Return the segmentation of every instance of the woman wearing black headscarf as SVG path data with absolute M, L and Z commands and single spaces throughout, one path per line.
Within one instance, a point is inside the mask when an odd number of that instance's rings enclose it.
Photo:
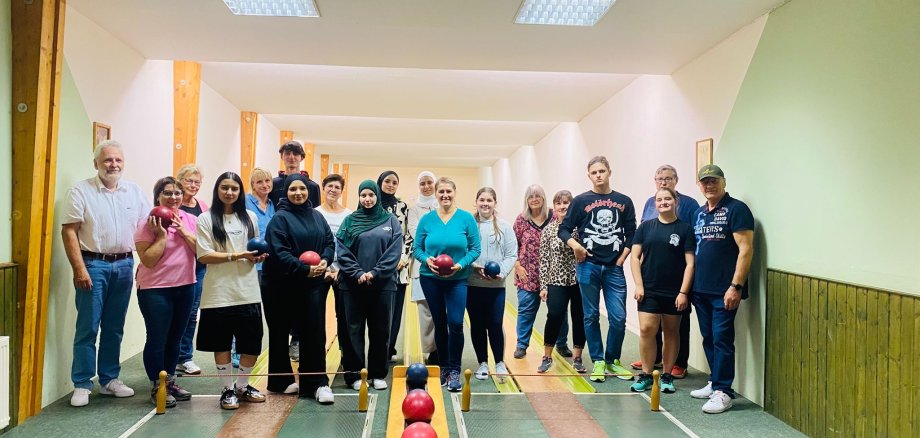
M 399 183 L 399 177 L 394 171 L 388 170 L 380 174 L 377 181 L 377 185 L 380 189 L 380 203 L 384 210 L 394 215 L 399 222 L 403 238 L 403 245 L 399 262 L 397 266 L 396 277 L 397 288 L 394 297 L 394 302 L 389 340 L 389 353 L 393 361 L 397 353 L 395 344 L 400 330 L 403 309 L 405 302 L 405 291 L 410 279 L 408 267 L 412 258 L 413 238 L 408 229 L 408 216 L 409 208 L 407 204 L 395 196 Z
M 380 190 L 372 180 L 364 180 L 359 187 L 359 208 L 345 219 L 337 234 L 337 250 L 339 267 L 339 287 L 343 292 L 344 306 L 351 344 L 359 364 L 367 366 L 370 385 L 378 390 L 386 389 L 387 361 L 391 311 L 395 292 L 397 288 L 395 273 L 401 255 L 403 239 L 401 228 L 397 218 L 386 212 L 379 201 Z M 356 370 L 346 370 L 346 381 L 357 391 L 361 385 Z M 368 352 L 365 361 L 365 326 L 369 340 Z
M 326 221 L 313 207 L 308 199 L 307 178 L 299 173 L 286 177 L 283 193 L 287 196 L 279 202 L 279 209 L 266 228 L 266 240 L 270 247 L 270 256 L 263 264 L 263 275 L 266 283 L 264 301 L 266 319 L 269 330 L 269 373 L 291 373 L 291 367 L 288 355 L 288 334 L 293 327 L 301 334 L 301 358 L 298 369 L 300 373 L 325 372 L 326 341 L 325 328 L 326 298 L 329 286 L 324 282 L 325 268 L 332 262 L 335 252 L 334 238 Z M 299 391 L 300 396 L 313 397 L 323 404 L 334 403 L 327 375 L 300 376 Z M 267 387 L 270 391 L 292 393 L 298 390 L 292 376 L 269 376 Z M 299 256 L 307 251 L 313 251 L 320 255 L 321 263 L 311 267 L 300 261 Z

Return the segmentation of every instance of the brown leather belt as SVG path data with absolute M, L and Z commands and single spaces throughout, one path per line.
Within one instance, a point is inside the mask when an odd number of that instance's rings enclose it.
M 113 262 L 131 257 L 132 257 L 132 252 L 121 253 L 111 254 L 105 254 L 82 250 L 81 249 L 81 254 L 86 257 L 105 261 L 109 262 Z

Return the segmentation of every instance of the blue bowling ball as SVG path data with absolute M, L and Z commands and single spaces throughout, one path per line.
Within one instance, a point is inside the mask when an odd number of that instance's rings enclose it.
M 269 253 L 269 246 L 265 240 L 258 237 L 249 240 L 247 244 L 247 251 L 256 251 L 258 256 L 259 255 L 265 254 Z
M 406 375 L 406 383 L 408 389 L 423 389 L 427 382 L 429 375 L 427 367 L 423 364 L 419 363 L 414 363 L 407 368 Z
M 496 278 L 500 274 L 501 270 L 500 264 L 494 261 L 488 261 L 484 266 L 484 274 L 488 277 L 492 278 Z

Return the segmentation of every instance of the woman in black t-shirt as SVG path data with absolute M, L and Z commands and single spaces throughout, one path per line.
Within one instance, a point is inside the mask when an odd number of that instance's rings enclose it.
M 692 284 L 694 257 L 696 243 L 693 228 L 676 217 L 678 197 L 671 188 L 661 188 L 655 194 L 655 205 L 659 214 L 657 218 L 642 223 L 634 235 L 631 256 L 631 268 L 635 283 L 635 298 L 638 302 L 640 330 L 640 353 L 643 369 L 637 382 L 630 387 L 633 392 L 641 392 L 651 388 L 653 383 L 651 375 L 656 355 L 656 334 L 660 323 L 663 335 L 662 353 L 664 370 L 671 370 L 675 362 L 679 346 L 679 328 L 682 312 L 689 304 L 689 291 Z M 674 393 L 673 376 L 665 371 L 660 380 L 661 392 Z

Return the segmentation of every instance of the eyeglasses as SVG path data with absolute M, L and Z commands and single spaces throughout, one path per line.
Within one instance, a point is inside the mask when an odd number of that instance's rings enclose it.
M 198 180 L 184 179 L 181 181 L 186 184 L 192 186 L 200 186 L 202 181 Z
M 179 197 L 183 196 L 183 192 L 181 191 L 163 191 L 160 193 L 164 196 L 169 197 Z
M 670 177 L 658 177 L 654 180 L 660 183 L 667 183 L 675 181 L 677 179 Z

